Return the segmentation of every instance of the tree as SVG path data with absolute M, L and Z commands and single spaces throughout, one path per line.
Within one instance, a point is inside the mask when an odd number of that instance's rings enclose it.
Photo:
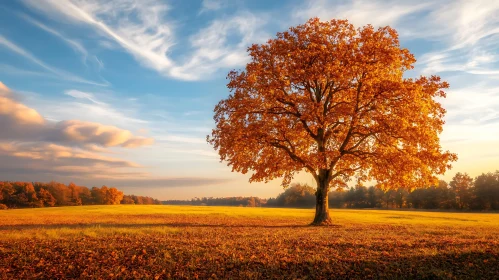
M 56 205 L 60 206 L 64 206 L 71 205 L 70 200 L 70 196 L 71 196 L 68 188 L 64 184 L 53 181 L 51 181 L 51 182 L 47 184 L 47 190 L 53 195 L 56 200 Z
M 370 208 L 374 208 L 378 207 L 378 208 L 382 207 L 382 199 L 384 194 L 383 191 L 378 188 L 371 186 L 368 189 L 367 197 L 368 203 Z
M 452 179 L 450 183 L 449 182 L 450 187 L 454 190 L 455 196 L 455 202 L 458 209 L 463 209 L 468 208 L 472 199 L 471 194 L 472 196 L 471 189 L 473 186 L 473 179 L 466 173 L 462 173 L 458 172 Z
M 306 208 L 314 205 L 314 197 L 315 189 L 305 184 L 294 183 L 281 194 L 277 198 L 278 201 L 282 201 L 282 206 L 289 207 L 302 207 Z
M 474 190 L 474 195 L 475 195 L 473 209 L 490 210 L 499 210 L 499 171 L 497 171 L 493 173 L 490 172 L 486 174 L 484 173 L 479 176 L 475 179 Z
M 106 199 L 105 200 L 105 204 L 114 205 L 120 204 L 120 202 L 123 198 L 123 192 L 120 191 L 113 187 L 112 187 L 108 189 L 105 195 Z
M 0 199 L 1 203 L 11 207 L 16 204 L 15 203 L 13 200 L 15 190 L 11 183 L 7 182 L 0 182 Z
M 14 182 L 12 184 L 15 190 L 15 192 L 13 198 L 14 204 L 15 206 L 26 207 L 38 207 L 40 206 L 40 202 L 36 194 L 35 187 L 31 184 L 33 183 L 23 182 Z
M 107 188 L 106 186 L 102 186 L 101 188 L 96 187 L 92 187 L 91 192 L 91 196 L 94 203 L 98 205 L 106 204 L 106 199 L 105 195 L 107 192 Z
M 49 191 L 44 188 L 41 188 L 38 193 L 38 197 L 41 203 L 40 204 L 41 207 L 47 206 L 51 207 L 55 206 L 56 202 L 56 200 Z
M 69 197 L 69 201 L 70 205 L 82 205 L 82 200 L 80 197 L 80 193 L 82 192 L 81 187 L 77 186 L 72 182 L 68 185 Z
M 263 44 L 255 44 L 248 48 L 251 60 L 242 71 L 231 71 L 228 75 L 229 98 L 219 101 L 214 110 L 215 128 L 207 139 L 219 153 L 221 161 L 227 161 L 232 170 L 243 173 L 252 172 L 250 182 L 283 178 L 282 186 L 287 186 L 296 173 L 304 170 L 312 175 L 316 182 L 316 212 L 313 225 L 331 224 L 328 207 L 328 192 L 332 186 L 337 187 L 344 186 L 354 175 L 359 183 L 372 180 L 377 182 L 378 187 L 388 189 L 395 186 L 422 187 L 436 183 L 435 174 L 443 174 L 450 166 L 449 162 L 456 160 L 457 156 L 441 149 L 439 139 L 445 111 L 436 99 L 445 97 L 444 89 L 449 86 L 437 76 L 404 79 L 404 72 L 412 68 L 416 58 L 406 49 L 400 49 L 397 32 L 388 26 L 376 30 L 370 25 L 357 29 L 345 20 L 334 20 L 322 22 L 315 18 L 302 25 L 294 27 Z
M 120 204 L 135 204 L 135 203 L 131 196 L 129 195 L 124 195 L 122 200 L 121 200 Z

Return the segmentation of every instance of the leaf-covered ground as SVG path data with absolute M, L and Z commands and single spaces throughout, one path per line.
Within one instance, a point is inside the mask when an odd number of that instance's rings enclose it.
M 147 279 L 269 279 L 377 279 L 499 279 L 499 215 L 396 211 L 380 211 L 330 210 L 336 225 L 331 227 L 308 227 L 313 215 L 312 210 L 280 209 L 259 209 L 215 207 L 137 206 L 90 206 L 61 208 L 0 211 L 0 279 L 55 279 L 59 278 L 120 279 L 126 278 Z

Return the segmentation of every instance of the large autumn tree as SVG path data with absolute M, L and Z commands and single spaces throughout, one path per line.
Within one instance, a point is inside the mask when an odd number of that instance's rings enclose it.
M 444 89 L 449 86 L 437 76 L 413 78 L 404 78 L 404 72 L 412 68 L 416 58 L 407 50 L 400 47 L 397 32 L 388 26 L 376 30 L 370 25 L 357 29 L 345 20 L 332 20 L 324 23 L 315 18 L 302 25 L 294 27 L 263 44 L 255 44 L 248 48 L 251 60 L 243 71 L 232 71 L 228 74 L 230 94 L 228 98 L 219 102 L 214 111 L 216 126 L 208 140 L 218 152 L 222 161 L 227 161 L 234 171 L 245 173 L 252 172 L 250 181 L 267 181 L 277 178 L 283 178 L 283 185 L 287 186 L 296 173 L 304 170 L 312 175 L 316 182 L 316 212 L 313 224 L 330 224 L 327 195 L 330 188 L 343 186 L 353 178 L 359 182 L 374 181 L 384 189 L 405 187 L 410 188 L 424 187 L 437 182 L 435 175 L 442 174 L 450 167 L 449 162 L 456 160 L 456 155 L 442 150 L 439 141 L 445 111 L 437 99 L 445 97 Z

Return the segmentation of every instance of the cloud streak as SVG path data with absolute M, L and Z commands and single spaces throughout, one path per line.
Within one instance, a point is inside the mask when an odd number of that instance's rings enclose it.
M 266 23 L 265 18 L 257 17 L 249 13 L 241 13 L 224 20 L 216 20 L 190 38 L 190 53 L 181 58 L 174 59 L 168 54 L 175 43 L 174 24 L 166 19 L 166 15 L 170 8 L 162 2 L 155 0 L 140 1 L 136 0 L 108 1 L 88 1 L 24 0 L 27 5 L 52 17 L 78 24 L 90 26 L 108 39 L 112 40 L 118 44 L 135 57 L 136 60 L 144 66 L 152 69 L 166 76 L 184 80 L 198 80 L 208 77 L 219 69 L 245 65 L 248 60 L 245 50 L 249 44 L 266 38 L 265 33 L 257 32 Z M 207 8 L 212 10 L 218 8 L 217 4 L 206 2 Z M 228 37 L 240 37 L 237 43 L 229 42 Z
M 376 0 L 372 1 L 366 0 L 338 1 L 340 0 L 320 0 L 316 1 L 307 1 L 302 5 L 294 9 L 292 13 L 292 18 L 300 24 L 313 17 L 318 17 L 322 20 L 329 20 L 334 18 L 339 19 L 348 19 L 349 22 L 359 27 L 367 24 L 371 24 L 376 27 L 390 25 L 397 25 L 404 17 L 427 9 L 431 6 L 429 1 L 416 1 Z
M 83 45 L 79 42 L 68 38 L 59 32 L 52 28 L 51 28 L 44 24 L 24 14 L 20 14 L 20 17 L 27 21 L 28 22 L 49 33 L 57 37 L 63 41 L 77 52 L 81 54 L 83 62 L 85 65 L 88 57 L 88 52 Z
M 87 80 L 72 74 L 56 68 L 50 66 L 46 64 L 30 53 L 9 40 L 1 35 L 0 36 L 0 45 L 21 56 L 44 69 L 56 75 L 62 79 L 69 81 L 87 84 L 99 86 L 108 86 L 108 83 L 100 83 Z

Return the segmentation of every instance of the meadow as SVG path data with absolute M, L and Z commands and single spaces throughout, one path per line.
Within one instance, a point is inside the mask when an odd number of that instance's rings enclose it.
M 47 279 L 68 278 L 101 279 L 209 279 L 366 279 L 497 279 L 499 275 L 499 213 L 451 213 L 412 211 L 330 209 L 334 225 L 329 227 L 309 227 L 314 214 L 313 210 L 303 209 L 142 205 L 117 205 L 24 209 L 0 211 L 0 279 Z

